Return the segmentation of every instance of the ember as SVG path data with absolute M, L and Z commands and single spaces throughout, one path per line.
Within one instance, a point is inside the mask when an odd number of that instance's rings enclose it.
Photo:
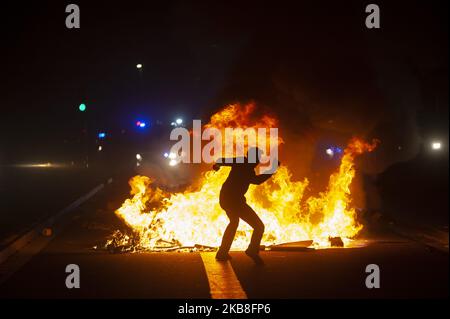
M 344 244 L 341 238 L 339 237 L 329 237 L 329 241 L 331 246 L 334 247 L 344 247 Z

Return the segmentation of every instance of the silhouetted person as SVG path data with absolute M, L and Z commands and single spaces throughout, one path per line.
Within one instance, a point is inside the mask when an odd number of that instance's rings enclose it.
M 213 169 L 217 171 L 222 166 L 231 166 L 232 168 L 227 179 L 222 186 L 220 193 L 220 205 L 225 211 L 230 221 L 224 233 L 221 245 L 215 258 L 220 261 L 225 261 L 232 258 L 228 253 L 232 244 L 236 232 L 239 224 L 239 217 L 247 223 L 253 228 L 253 232 L 249 246 L 245 252 L 250 257 L 258 264 L 262 264 L 262 260 L 259 256 L 260 243 L 264 232 L 264 224 L 255 212 L 246 202 L 245 195 L 250 184 L 254 184 L 258 185 L 270 178 L 273 174 L 267 174 L 255 175 L 255 168 L 260 162 L 261 150 L 257 148 L 248 151 L 247 156 L 242 159 L 244 163 L 238 163 L 235 157 L 233 163 L 226 163 L 223 158 L 214 164 Z M 256 163 L 249 163 L 248 154 L 253 151 L 256 151 Z

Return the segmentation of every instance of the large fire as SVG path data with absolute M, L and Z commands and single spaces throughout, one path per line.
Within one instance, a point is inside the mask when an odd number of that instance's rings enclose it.
M 352 208 L 350 186 L 355 174 L 354 160 L 357 155 L 372 151 L 376 146 L 376 140 L 370 144 L 354 137 L 344 151 L 339 168 L 330 178 L 327 189 L 315 196 L 304 197 L 305 190 L 309 184 L 309 180 L 294 181 L 288 168 L 282 164 L 271 179 L 259 186 L 251 185 L 246 195 L 247 202 L 258 214 L 266 226 L 262 244 L 267 245 L 306 240 L 313 240 L 316 247 L 330 247 L 329 237 L 340 237 L 345 245 L 364 228 L 356 219 L 356 210 Z M 230 171 L 230 167 L 223 167 L 218 171 L 205 171 L 197 187 L 183 192 L 171 193 L 152 186 L 153 179 L 145 176 L 135 176 L 130 181 L 132 197 L 124 202 L 115 213 L 134 231 L 133 239 L 125 235 L 115 236 L 114 240 L 126 245 L 132 244 L 135 248 L 153 250 L 165 247 L 176 247 L 200 245 L 218 247 L 229 219 L 219 205 L 219 192 Z M 267 115 L 257 116 L 253 104 L 243 106 L 237 104 L 229 106 L 212 116 L 209 125 L 219 128 L 232 127 L 276 127 L 278 121 L 273 117 Z M 242 249 L 246 247 L 250 239 L 252 229 L 246 223 L 241 221 L 233 246 L 234 249 Z M 278 137 L 277 142 L 282 144 L 282 139 Z

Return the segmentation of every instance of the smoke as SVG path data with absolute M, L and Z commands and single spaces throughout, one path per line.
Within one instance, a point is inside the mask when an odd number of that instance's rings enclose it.
M 423 140 L 429 133 L 418 124 L 418 114 L 426 113 L 432 108 L 445 109 L 448 104 L 447 75 L 447 15 L 441 8 L 442 2 L 430 4 L 424 1 L 378 1 L 382 14 L 380 31 L 365 29 L 365 3 L 358 1 L 312 3 L 298 1 L 291 4 L 261 5 L 247 4 L 234 11 L 221 5 L 211 12 L 180 7 L 176 17 L 195 27 L 175 29 L 177 35 L 184 39 L 200 61 L 211 61 L 208 69 L 212 75 L 205 79 L 222 88 L 210 103 L 212 110 L 204 110 L 204 120 L 228 103 L 255 101 L 262 112 L 273 113 L 279 120 L 279 133 L 285 142 L 280 148 L 280 161 L 291 168 L 295 179 L 310 178 L 313 192 L 323 190 L 331 173 L 337 168 L 339 161 L 327 158 L 325 151 L 329 145 L 344 147 L 353 135 L 367 139 L 378 138 L 382 142 L 374 153 L 366 154 L 357 160 L 358 171 L 366 175 L 378 174 L 394 163 L 408 160 L 416 156 Z M 362 189 L 362 177 L 357 176 L 353 184 L 356 189 Z M 208 50 L 195 50 L 193 43 L 208 44 Z M 356 198 L 364 198 L 362 192 L 356 191 Z M 205 29 L 209 22 L 213 26 Z
M 360 136 L 367 139 L 380 138 L 381 144 L 377 151 L 360 159 L 360 169 L 367 173 L 379 173 L 395 162 L 409 160 L 417 154 L 421 140 L 417 119 L 417 111 L 431 107 L 424 100 L 424 94 L 442 95 L 444 104 L 449 93 L 430 91 L 423 79 L 433 77 L 436 71 L 447 67 L 444 56 L 438 47 L 446 42 L 446 37 L 439 37 L 439 25 L 435 15 L 435 6 L 421 3 L 417 6 L 399 4 L 381 3 L 383 27 L 388 30 L 370 31 L 364 27 L 364 5 L 358 1 L 349 1 L 346 5 L 327 3 L 322 6 L 306 4 L 260 9 L 252 17 L 258 26 L 234 65 L 218 98 L 218 105 L 236 101 L 254 100 L 276 114 L 280 121 L 281 134 L 286 141 L 284 148 L 284 161 L 290 161 L 300 176 L 312 174 L 320 151 L 325 144 L 344 146 L 351 136 Z M 426 51 L 420 47 L 431 48 Z

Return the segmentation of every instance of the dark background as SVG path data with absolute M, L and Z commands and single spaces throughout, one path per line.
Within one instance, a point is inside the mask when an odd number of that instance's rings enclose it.
M 75 111 L 81 102 L 87 103 L 95 129 L 129 129 L 137 117 L 170 122 L 178 113 L 187 118 L 208 117 L 212 111 L 231 101 L 255 100 L 273 109 L 289 127 L 301 132 L 316 126 L 338 131 L 348 131 L 378 136 L 386 147 L 387 156 L 401 144 L 408 157 L 417 151 L 418 138 L 445 138 L 448 131 L 448 59 L 448 14 L 446 1 L 378 1 L 381 11 L 381 30 L 367 30 L 364 25 L 366 3 L 362 1 L 283 2 L 275 4 L 249 2 L 245 4 L 171 1 L 157 4 L 135 1 L 118 4 L 106 1 L 78 1 L 81 11 L 81 29 L 65 29 L 65 1 L 32 1 L 2 6 L 2 91 L 1 142 L 8 150 L 4 156 L 14 160 L 36 155 L 59 154 L 64 145 L 79 138 L 82 114 Z M 143 75 L 135 70 L 136 63 L 144 63 Z
M 0 127 L 0 176 L 9 174 L 5 166 L 20 163 L 56 161 L 83 163 L 87 139 L 93 161 L 116 166 L 131 160 L 137 150 L 166 135 L 174 118 L 206 118 L 228 102 L 253 100 L 280 119 L 280 128 L 286 140 L 283 163 L 289 163 L 297 177 L 312 176 L 323 156 L 323 148 L 330 144 L 343 145 L 353 135 L 382 140 L 378 150 L 361 163 L 362 171 L 384 200 L 372 206 L 410 217 L 413 210 L 417 216 L 432 215 L 441 223 L 448 223 L 448 1 L 376 1 L 381 10 L 381 30 L 368 30 L 364 25 L 366 1 L 221 2 L 147 1 L 77 1 L 81 11 L 81 29 L 69 29 L 65 27 L 67 1 L 35 1 L 1 4 L 2 75 L 0 79 L 1 102 Z M 100 131 L 108 131 L 108 146 L 102 154 L 97 154 L 95 136 Z M 147 130 L 138 130 L 133 123 L 141 118 L 151 124 Z M 432 140 L 442 141 L 443 150 L 433 153 L 429 147 Z M 2 178 L 2 188 L 7 190 L 15 178 Z M 79 103 L 87 103 L 87 113 L 77 112 Z M 135 68 L 137 62 L 145 65 L 141 73 Z

